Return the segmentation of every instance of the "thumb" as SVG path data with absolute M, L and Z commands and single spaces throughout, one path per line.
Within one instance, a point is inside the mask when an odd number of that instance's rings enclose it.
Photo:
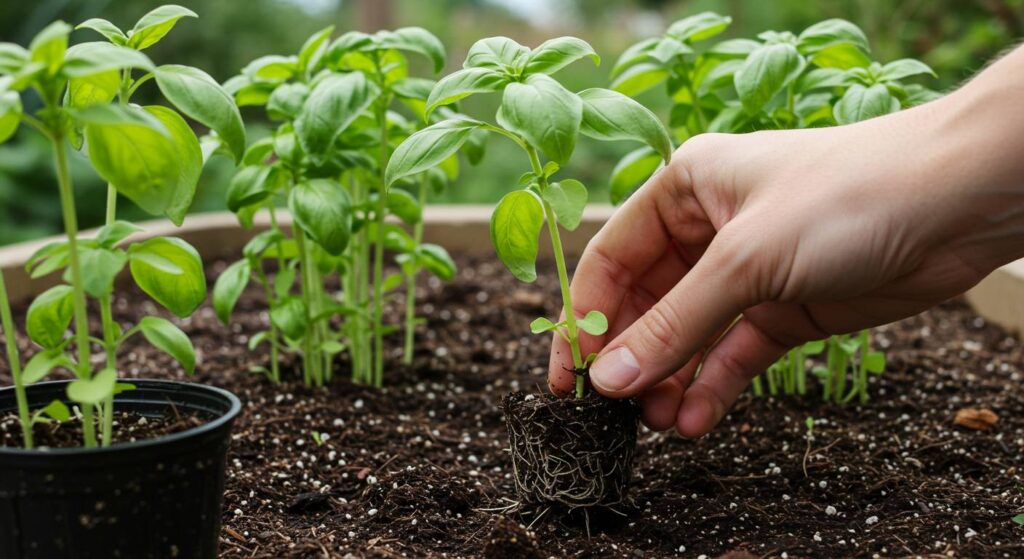
M 746 308 L 754 304 L 753 290 L 746 287 L 748 264 L 754 255 L 751 251 L 731 249 L 737 244 L 725 242 L 723 229 L 693 268 L 661 300 L 605 347 L 590 369 L 591 382 L 598 391 L 608 397 L 621 398 L 632 397 L 655 385 L 684 367 L 694 354 L 714 342 L 714 337 L 721 332 Z

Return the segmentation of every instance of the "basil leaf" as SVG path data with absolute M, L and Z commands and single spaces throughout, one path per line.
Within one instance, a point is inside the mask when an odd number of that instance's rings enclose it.
M 387 205 L 389 213 L 397 217 L 405 223 L 409 225 L 414 225 L 418 223 L 422 220 L 422 208 L 416 198 L 406 191 L 398 189 L 393 189 L 388 192 L 387 199 Z
M 682 41 L 693 42 L 704 40 L 719 34 L 731 24 L 732 18 L 708 11 L 685 18 L 674 23 L 666 30 L 666 35 Z
M 719 42 L 708 49 L 708 54 L 718 57 L 725 58 L 745 58 L 762 45 L 759 42 L 751 39 L 731 39 Z
M 203 302 L 206 296 L 206 281 L 201 259 L 197 251 L 190 245 L 178 238 L 157 237 L 134 245 L 129 250 L 129 258 L 131 274 L 140 288 L 157 302 L 179 317 L 184 318 L 192 314 Z M 176 274 L 170 273 L 165 269 L 154 265 L 154 259 L 146 259 L 147 255 L 170 262 L 182 272 Z
M 749 113 L 756 113 L 763 109 L 766 104 L 790 82 L 799 75 L 805 64 L 804 60 L 792 45 L 777 43 L 763 46 L 752 53 L 734 76 L 734 83 L 745 110 Z
M 556 217 L 558 223 L 568 230 L 573 231 L 579 226 L 588 197 L 587 188 L 580 182 L 573 179 L 566 179 L 559 182 L 549 184 L 546 189 L 542 191 L 541 196 L 551 207 Z
M 29 44 L 30 61 L 42 64 L 50 75 L 55 75 L 63 64 L 68 44 L 68 37 L 72 30 L 68 24 L 62 21 L 56 21 L 51 23 L 38 33 Z
M 276 88 L 270 96 L 266 104 L 266 110 L 271 119 L 278 120 L 294 120 L 299 114 L 309 94 L 309 87 L 301 83 L 285 83 Z
M 68 77 L 83 77 L 113 70 L 120 70 L 134 68 L 152 71 L 155 67 L 151 60 L 144 54 L 133 49 L 105 42 L 87 42 L 68 47 L 61 73 Z
M 845 86 L 845 74 L 842 70 L 834 68 L 815 68 L 801 75 L 794 86 L 797 92 L 806 92 L 818 89 L 824 89 Z
M 894 81 L 913 76 L 925 74 L 933 77 L 937 77 L 936 73 L 926 64 L 917 60 L 906 58 L 883 65 L 880 78 L 884 81 Z
M 303 148 L 316 165 L 321 165 L 326 161 L 328 152 L 336 139 L 378 95 L 378 88 L 359 71 L 346 74 L 330 76 L 318 83 L 309 94 L 298 117 L 294 123 L 295 131 Z
M 502 198 L 493 212 L 490 223 L 490 231 L 492 243 L 499 258 L 516 278 L 527 283 L 535 281 L 537 277 L 536 269 L 539 235 L 544 222 L 545 214 L 541 200 L 533 192 L 526 190 L 510 192 Z
M 110 249 L 115 247 L 119 243 L 132 234 L 143 230 L 132 223 L 120 220 L 104 226 L 97 232 L 96 242 L 99 247 Z
M 243 208 L 264 202 L 273 193 L 266 187 L 267 179 L 272 167 L 260 165 L 249 165 L 239 169 L 232 178 L 229 184 L 227 195 L 227 205 L 230 211 L 237 213 Z
M 46 349 L 52 349 L 57 347 L 63 342 L 65 334 L 71 322 L 73 311 L 73 291 L 70 285 L 58 285 L 44 292 L 34 299 L 28 309 L 26 319 L 26 331 L 30 338 L 37 344 Z
M 107 20 L 99 18 L 91 18 L 81 23 L 75 27 L 76 30 L 85 29 L 90 29 L 99 33 L 111 42 L 117 45 L 125 45 L 127 41 L 127 37 L 124 32 L 119 29 L 116 25 Z
M 555 80 L 544 74 L 532 74 L 523 82 L 513 82 L 505 88 L 498 120 L 502 127 L 523 136 L 529 143 L 543 151 L 549 159 L 561 164 L 568 160 L 574 150 L 583 115 L 583 103 L 579 96 L 567 90 Z
M 455 118 L 440 122 L 417 132 L 410 136 L 397 147 L 392 155 L 385 173 L 385 184 L 389 186 L 406 177 L 420 173 L 441 163 L 457 152 L 460 147 L 468 140 L 472 132 L 483 126 L 482 122 L 465 118 Z
M 298 57 L 298 64 L 300 71 L 307 72 L 315 70 L 324 54 L 326 53 L 328 45 L 328 41 L 335 28 L 332 24 L 309 37 L 300 49 Z
M 109 103 L 116 97 L 121 85 L 121 76 L 119 71 L 115 70 L 107 71 L 83 77 L 71 78 L 68 83 L 67 106 L 74 108 L 79 108 Z
M 455 277 L 457 270 L 456 264 L 445 248 L 435 244 L 426 243 L 417 248 L 417 258 L 422 265 L 427 268 L 430 272 L 443 281 L 448 281 Z
M 232 97 L 210 76 L 201 70 L 187 66 L 175 65 L 163 65 L 155 70 L 155 77 L 159 88 L 166 98 L 184 114 L 215 131 L 231 150 L 236 162 L 241 161 L 246 147 L 246 134 L 239 110 Z
M 612 81 L 611 89 L 628 96 L 635 96 L 660 84 L 668 79 L 669 73 L 660 64 L 649 62 L 643 62 L 634 65 L 622 72 Z
M 650 147 L 645 146 L 629 153 L 618 162 L 612 171 L 610 181 L 610 199 L 613 204 L 618 205 L 630 195 L 655 173 L 662 163 L 662 157 Z
M 633 140 L 643 142 L 658 152 L 667 163 L 670 159 L 673 147 L 669 134 L 655 114 L 639 103 L 620 93 L 606 89 L 595 88 L 582 91 L 578 94 L 583 103 L 583 114 L 581 131 L 586 135 L 601 140 Z
M 378 47 L 382 49 L 394 49 L 414 52 L 424 55 L 432 61 L 434 74 L 444 69 L 446 58 L 444 46 L 438 38 L 427 30 L 420 27 L 406 27 L 391 31 L 380 31 L 375 36 Z
M 41 380 L 57 367 L 64 367 L 70 370 L 73 366 L 71 360 L 60 349 L 51 349 L 42 351 L 33 356 L 28 362 L 22 372 L 22 382 L 26 385 L 32 384 Z
M 509 74 L 516 75 L 525 67 L 530 55 L 530 49 L 506 37 L 490 37 L 478 41 L 471 46 L 464 63 L 464 67 L 486 68 L 503 71 Z
M 82 285 L 87 294 L 95 298 L 99 298 L 112 293 L 115 279 L 127 263 L 127 256 L 123 250 L 112 250 L 105 248 L 83 248 L 79 250 Z M 64 275 L 69 276 L 69 271 Z M 69 281 L 71 277 L 66 277 Z
M 148 342 L 158 349 L 169 355 L 183 367 L 188 375 L 194 374 L 196 363 L 195 351 L 190 338 L 171 322 L 163 318 L 151 316 L 147 316 L 140 321 L 138 325 L 139 329 Z
M 30 55 L 29 51 L 17 44 L 6 42 L 0 42 L 0 74 L 14 74 L 21 70 L 30 60 Z
M 547 318 L 541 317 L 531 322 L 530 327 L 532 334 L 539 334 L 557 329 L 559 326 Z
M 274 325 L 279 328 L 286 338 L 293 340 L 299 340 L 305 335 L 309 322 L 308 310 L 302 299 L 298 297 L 290 296 L 284 298 L 270 310 L 270 318 Z
M 446 76 L 437 82 L 431 91 L 427 100 L 426 112 L 428 115 L 440 106 L 450 104 L 476 93 L 500 92 L 510 80 L 503 74 L 488 68 L 465 68 Z
M 158 42 L 172 29 L 179 19 L 186 17 L 197 18 L 197 14 L 186 8 L 176 5 L 163 5 L 144 15 L 128 33 L 128 46 L 138 50 L 142 50 Z
M 650 53 L 660 42 L 660 38 L 649 38 L 632 45 L 622 52 L 613 67 L 610 76 L 613 80 L 630 67 L 638 63 L 650 60 Z
M 899 101 L 891 95 L 885 86 L 880 83 L 867 88 L 861 85 L 854 85 L 849 88 L 833 109 L 834 118 L 838 124 L 848 124 L 899 111 L 900 106 Z
M 608 321 L 604 314 L 595 310 L 591 310 L 582 318 L 577 320 L 577 326 L 585 332 L 592 335 L 601 335 L 608 331 Z
M 99 404 L 107 399 L 113 393 L 117 379 L 117 374 L 115 370 L 107 368 L 99 372 L 90 379 L 77 379 L 67 385 L 67 397 L 76 403 L 94 405 Z
M 319 245 L 330 254 L 336 256 L 343 253 L 349 242 L 352 216 L 351 201 L 347 190 L 338 182 L 328 179 L 313 179 L 299 183 L 293 188 L 289 197 L 289 208 L 297 224 Z
M 836 18 L 822 21 L 805 29 L 798 37 L 798 50 L 803 54 L 813 54 L 830 46 L 843 43 L 849 44 L 866 53 L 870 51 L 867 38 L 861 29 L 851 22 Z
M 232 264 L 217 278 L 212 293 L 212 301 L 216 314 L 223 324 L 228 324 L 235 305 L 248 284 L 250 280 L 252 270 L 249 260 L 243 259 Z
M 596 65 L 600 65 L 600 58 L 590 44 L 579 38 L 566 36 L 547 40 L 530 53 L 526 63 L 525 70 L 526 74 L 537 73 L 553 74 L 568 65 L 585 57 L 591 58 Z
M 14 135 L 19 126 L 23 110 L 22 104 L 18 93 L 12 91 L 0 93 L 0 143 L 4 142 Z

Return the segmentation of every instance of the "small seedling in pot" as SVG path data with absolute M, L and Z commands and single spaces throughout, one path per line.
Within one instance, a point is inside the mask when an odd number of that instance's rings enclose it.
M 517 486 L 523 501 L 579 507 L 619 504 L 625 499 L 636 432 L 636 413 L 630 402 L 611 402 L 595 398 L 582 402 L 586 394 L 585 374 L 593 356 L 583 356 L 580 347 L 581 334 L 602 335 L 607 329 L 607 319 L 594 310 L 579 314 L 572 304 L 569 274 L 562 246 L 560 227 L 572 231 L 579 225 L 588 196 L 586 187 L 575 179 L 554 179 L 561 166 L 570 159 L 580 134 L 601 140 L 632 140 L 648 144 L 667 162 L 673 149 L 667 132 L 649 110 L 622 94 L 604 89 L 588 89 L 574 94 L 551 76 L 578 59 L 599 59 L 587 42 L 569 36 L 553 39 L 532 50 L 508 38 L 497 37 L 480 40 L 469 50 L 464 68 L 438 81 L 427 102 L 427 113 L 473 94 L 495 92 L 503 96 L 494 124 L 467 118 L 449 118 L 415 133 L 398 147 L 387 170 L 387 185 L 425 171 L 448 159 L 481 130 L 509 139 L 523 150 L 529 169 L 519 181 L 520 188 L 502 198 L 491 217 L 491 236 L 497 255 L 515 277 L 526 282 L 535 281 L 539 238 L 546 222 L 562 294 L 563 319 L 538 318 L 530 325 L 534 333 L 554 332 L 569 342 L 576 381 L 575 399 L 558 402 L 517 393 L 506 398 L 505 408 L 512 444 Z
M 204 158 L 199 140 L 179 113 L 164 106 L 139 107 L 128 102 L 139 86 L 154 78 L 167 99 L 184 113 L 218 133 L 210 141 L 240 155 L 246 141 L 236 105 L 214 80 L 198 69 L 174 65 L 155 66 L 141 51 L 161 40 L 181 18 L 196 15 L 180 6 L 163 6 L 147 14 L 127 33 L 105 20 L 91 19 L 78 27 L 96 30 L 108 40 L 67 46 L 72 27 L 55 21 L 38 34 L 27 49 L 6 42 L 0 46 L 0 141 L 8 139 L 22 122 L 38 130 L 54 147 L 58 184 L 67 240 L 46 245 L 30 258 L 26 266 L 33 278 L 63 270 L 66 285 L 58 285 L 36 298 L 29 308 L 25 329 L 41 349 L 22 370 L 24 384 L 35 383 L 56 367 L 67 367 L 79 377 L 67 387 L 69 399 L 81 405 L 85 446 L 95 446 L 94 409 L 102 411 L 101 443 L 110 445 L 114 394 L 131 386 L 117 383 L 117 349 L 138 332 L 156 347 L 168 353 L 191 374 L 196 362 L 190 339 L 169 321 L 148 316 L 126 331 L 113 319 L 110 305 L 115 277 L 127 266 L 139 287 L 161 305 L 180 317 L 188 317 L 205 299 L 206 285 L 202 264 L 194 248 L 175 238 L 155 238 L 139 243 L 125 243 L 138 228 L 115 218 L 117 195 L 124 195 L 150 214 L 165 215 L 180 225 L 191 204 Z M 68 145 L 78 150 L 84 143 L 91 166 L 109 183 L 107 222 L 94 239 L 80 239 L 67 156 Z M 98 300 L 102 333 L 99 338 L 90 336 L 86 312 L 87 296 Z M 23 113 L 19 93 L 34 89 L 43 103 L 35 115 Z M 103 367 L 95 372 L 90 361 L 91 341 L 102 347 L 107 357 Z M 74 337 L 66 340 L 64 333 L 74 321 Z M 73 343 L 77 350 L 75 358 L 68 351 Z

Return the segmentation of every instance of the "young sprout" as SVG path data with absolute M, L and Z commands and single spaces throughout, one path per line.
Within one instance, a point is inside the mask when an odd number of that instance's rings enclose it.
M 191 205 L 203 161 L 199 140 L 176 110 L 161 106 L 139 107 L 128 102 L 140 85 L 154 78 L 166 98 L 183 113 L 211 128 L 231 151 L 240 156 L 246 141 L 237 108 L 216 82 L 200 70 L 178 65 L 155 66 L 141 51 L 162 39 L 181 17 L 196 17 L 190 10 L 176 6 L 163 6 L 147 14 L 127 33 L 107 21 L 92 19 L 78 27 L 98 31 L 108 40 L 67 46 L 72 27 L 60 21 L 50 24 L 33 39 L 28 49 L 9 43 L 0 44 L 0 140 L 9 138 L 22 121 L 37 130 L 53 145 L 66 240 L 42 247 L 25 265 L 33 278 L 64 270 L 64 283 L 44 292 L 30 305 L 25 325 L 30 338 L 42 348 L 24 367 L 22 383 L 37 382 L 57 366 L 73 370 L 77 379 L 68 385 L 68 397 L 81 406 L 85 446 L 96 446 L 94 409 L 101 410 L 101 443 L 110 445 L 114 394 L 132 387 L 117 382 L 117 351 L 131 337 L 140 332 L 148 341 L 177 360 L 191 374 L 196 360 L 190 339 L 169 321 L 148 316 L 126 332 L 113 320 L 110 303 L 115 277 L 127 266 L 140 289 L 177 316 L 187 317 L 205 300 L 206 284 L 202 264 L 195 249 L 177 238 L 157 238 L 125 245 L 127 238 L 138 229 L 115 218 L 117 194 L 124 195 L 150 214 L 165 215 L 179 225 Z M 85 143 L 91 165 L 109 184 L 107 222 L 94 239 L 80 239 L 67 156 L 68 145 L 78 150 Z M 90 336 L 86 311 L 87 296 L 99 302 L 102 334 L 98 338 Z M 43 103 L 34 116 L 23 112 L 19 93 L 33 89 Z M 92 368 L 90 345 L 93 341 L 105 350 L 106 360 L 99 372 Z M 63 334 L 74 321 L 73 340 Z M 77 351 L 74 357 L 68 351 L 73 343 Z
M 560 37 L 546 42 L 532 50 L 502 36 L 479 40 L 469 51 L 463 69 L 441 79 L 433 89 L 427 103 L 427 113 L 476 93 L 501 92 L 503 97 L 494 124 L 467 118 L 449 118 L 415 133 L 397 148 L 386 171 L 386 185 L 423 172 L 445 161 L 477 134 L 487 131 L 508 138 L 522 149 L 531 166 L 519 182 L 522 188 L 506 195 L 494 210 L 491 221 L 491 238 L 498 256 L 517 279 L 532 283 L 537 277 L 535 265 L 540 233 L 546 221 L 558 272 L 565 318 L 553 321 L 544 317 L 533 322 L 530 329 L 536 333 L 554 331 L 569 342 L 576 378 L 576 398 L 584 397 L 584 375 L 594 356 L 583 356 L 579 347 L 580 331 L 599 337 L 607 330 L 607 319 L 596 309 L 579 316 L 573 308 L 559 226 L 571 231 L 579 225 L 588 196 L 586 186 L 573 179 L 551 180 L 561 166 L 570 159 L 580 133 L 599 140 L 638 140 L 654 148 L 666 162 L 671 157 L 671 141 L 654 114 L 626 96 L 606 89 L 588 89 L 574 94 L 550 76 L 583 57 L 600 62 L 591 45 L 574 37 Z

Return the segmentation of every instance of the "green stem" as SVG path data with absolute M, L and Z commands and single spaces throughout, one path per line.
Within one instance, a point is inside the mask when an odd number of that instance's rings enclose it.
M 306 305 L 306 315 L 307 331 L 303 338 L 303 348 L 304 380 L 307 385 L 311 385 L 315 382 L 320 386 L 318 369 L 319 360 L 315 354 L 313 346 L 315 334 L 311 324 L 310 307 L 310 298 L 311 294 L 310 283 L 310 260 L 305 235 L 301 227 L 295 225 L 293 229 L 298 251 L 300 262 L 302 297 Z
M 19 351 L 17 347 L 16 333 L 8 295 L 2 270 L 0 270 L 0 316 L 6 343 L 6 351 L 10 370 L 14 385 L 19 418 L 22 429 L 23 441 L 25 449 L 32 449 L 34 445 L 31 421 L 30 419 L 25 386 L 23 382 Z
M 116 335 L 113 328 L 113 320 L 111 294 L 107 294 L 100 298 L 101 324 L 104 342 L 103 346 L 106 356 L 106 367 L 117 372 L 116 356 L 117 344 Z M 102 425 L 101 444 L 105 447 L 110 445 L 112 441 L 113 403 L 113 396 L 112 394 L 104 400 L 102 407 Z M 108 184 L 105 220 L 105 225 L 109 225 L 116 221 L 117 198 L 117 192 L 112 184 Z
M 90 348 L 85 292 L 83 287 L 78 245 L 78 226 L 74 198 L 67 157 L 66 141 L 63 136 L 57 136 L 54 144 L 55 160 L 63 218 L 69 247 L 69 266 L 73 295 L 74 320 L 78 360 L 75 372 L 79 379 L 91 379 Z M 84 444 L 88 448 L 96 446 L 95 427 L 93 423 L 93 406 L 89 404 L 82 404 Z
M 388 144 L 387 97 L 383 96 L 378 103 L 377 112 L 378 123 L 380 127 L 380 145 L 378 162 L 379 180 L 379 189 L 375 214 L 376 230 L 376 236 L 374 248 L 374 273 L 373 277 L 374 299 L 373 305 L 374 357 L 374 386 L 381 387 L 383 383 L 383 294 L 384 272 L 383 267 L 385 231 L 385 221 L 387 210 L 388 193 L 384 175 L 388 159 Z
M 806 357 L 801 346 L 793 350 L 797 355 L 796 365 L 797 369 L 796 372 L 796 381 L 797 393 L 802 396 L 806 394 Z
M 271 369 L 271 379 L 274 384 L 280 384 L 280 379 L 279 353 L 278 340 L 278 331 L 276 326 L 272 320 L 270 323 Z M 274 293 L 262 264 L 258 264 L 257 269 L 257 273 L 259 281 L 263 288 L 269 306 L 273 307 L 275 300 Z
M 558 274 L 566 325 L 566 337 L 569 342 L 576 376 L 575 395 L 578 400 L 584 397 L 584 378 L 583 373 L 585 366 L 580 349 L 577 322 L 573 308 L 569 279 L 562 245 L 556 217 L 550 204 L 541 199 L 545 214 Z M 533 146 L 527 145 L 527 150 L 534 172 L 538 178 L 538 185 L 542 192 L 547 188 L 547 180 L 544 175 L 537 151 Z
M 403 356 L 404 364 L 412 364 L 415 336 L 415 282 L 417 273 L 408 274 L 406 281 L 407 286 L 405 306 L 406 304 L 405 346 Z M 428 177 L 424 174 L 420 178 L 418 186 L 418 201 L 420 208 L 425 208 Z M 413 238 L 415 247 L 419 248 L 423 237 L 423 221 L 422 217 L 414 226 Z
M 685 82 L 685 87 L 689 94 L 698 120 L 699 128 L 698 130 L 693 131 L 694 133 L 690 135 L 693 136 L 707 131 L 709 124 L 707 118 L 700 105 L 696 90 L 693 87 L 689 78 L 687 78 Z
M 763 395 L 763 389 L 761 377 L 763 375 L 759 375 L 753 379 L 752 383 L 752 387 L 754 395 L 759 397 Z

